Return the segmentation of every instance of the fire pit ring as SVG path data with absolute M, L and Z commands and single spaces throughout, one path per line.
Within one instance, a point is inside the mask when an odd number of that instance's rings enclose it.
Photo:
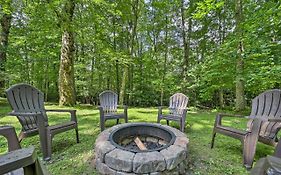
M 118 128 L 111 133 L 109 137 L 109 141 L 117 148 L 137 153 L 138 152 L 149 152 L 158 151 L 164 149 L 165 149 L 174 143 L 176 137 L 174 133 L 170 130 L 162 126 L 148 123 L 131 123 L 133 124 L 123 126 Z M 161 141 L 166 143 L 156 148 L 144 150 L 139 150 L 125 147 L 120 145 L 120 142 L 128 137 L 134 137 L 139 136 L 142 135 L 146 135 L 148 139 L 153 140 L 153 139 L 157 139 Z
M 185 174 L 187 165 L 187 154 L 189 141 L 185 134 L 176 129 L 166 125 L 147 123 L 126 123 L 124 124 L 116 125 L 100 133 L 95 142 L 95 157 L 93 164 L 96 168 L 99 174 L 115 175 L 138 174 L 149 174 L 153 175 L 162 174 Z M 123 139 L 131 138 L 131 142 L 136 137 L 140 137 L 144 144 L 150 144 L 150 141 L 156 140 L 154 143 L 159 146 L 156 148 L 151 148 L 147 147 L 148 150 L 137 150 L 123 146 L 132 144 Z

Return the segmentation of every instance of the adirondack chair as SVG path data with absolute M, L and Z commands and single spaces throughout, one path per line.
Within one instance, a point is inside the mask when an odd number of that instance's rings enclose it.
M 169 114 L 167 115 L 163 115 L 162 111 L 162 107 L 159 107 L 158 112 L 158 117 L 157 122 L 160 123 L 160 120 L 165 119 L 167 123 L 168 126 L 169 124 L 169 120 L 179 122 L 181 131 L 184 132 L 186 116 L 187 112 L 188 97 L 181 93 L 176 93 L 170 97 L 169 110 Z
M 252 166 L 256 148 L 256 142 L 259 141 L 267 145 L 276 146 L 278 142 L 277 134 L 281 127 L 281 90 L 275 89 L 273 90 L 269 90 L 262 93 L 256 97 L 252 101 L 252 108 L 250 116 L 247 117 L 249 120 L 247 124 L 247 130 L 240 130 L 222 125 L 222 117 L 245 117 L 240 115 L 222 114 L 218 114 L 215 121 L 212 138 L 211 145 L 213 149 L 216 132 L 233 138 L 238 139 L 242 142 L 243 146 L 243 162 L 247 169 L 252 167 Z
M 120 117 L 121 118 L 124 118 L 126 123 L 128 122 L 127 111 L 127 106 L 123 105 L 124 111 L 123 113 L 117 113 L 117 109 L 118 105 L 117 106 L 118 99 L 118 95 L 112 91 L 106 90 L 108 91 L 103 91 L 99 96 L 100 104 L 99 108 L 100 114 L 100 124 L 101 130 L 102 132 L 105 128 L 105 124 L 106 120 L 112 119 L 116 119 L 118 125 Z
M 44 96 L 42 92 L 28 84 L 18 84 L 13 86 L 6 90 L 7 99 L 11 106 L 13 110 L 9 115 L 17 117 L 22 127 L 21 133 L 19 135 L 19 141 L 26 137 L 37 135 L 39 133 L 40 138 L 40 142 L 43 154 L 43 160 L 50 160 L 52 152 L 51 148 L 52 146 L 52 139 L 55 135 L 60 133 L 71 129 L 75 129 L 76 133 L 76 140 L 79 144 L 79 139 L 77 122 L 76 115 L 76 110 L 46 110 L 44 106 Z M 49 125 L 48 122 L 47 112 L 65 112 L 70 113 L 71 117 L 70 121 L 54 125 Z
M 8 149 L 9 153 L 0 156 L 0 174 L 11 175 L 22 175 L 20 174 L 29 175 L 47 175 L 49 174 L 40 160 L 38 160 L 34 147 L 25 148 L 21 148 L 20 144 L 19 144 L 17 136 L 15 132 L 15 129 L 11 126 L 0 126 L 0 136 L 2 136 L 6 138 L 8 142 Z

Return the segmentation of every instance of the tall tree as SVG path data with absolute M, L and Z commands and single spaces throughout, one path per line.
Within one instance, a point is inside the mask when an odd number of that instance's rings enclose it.
M 235 14 L 236 22 L 236 30 L 238 38 L 236 65 L 236 104 L 235 106 L 237 111 L 241 111 L 241 110 L 245 109 L 245 105 L 244 84 L 244 74 L 243 76 L 244 71 L 244 67 L 243 52 L 244 52 L 243 39 L 242 20 L 243 20 L 242 11 L 243 7 L 242 0 L 236 0 L 236 16 Z
M 189 44 L 189 38 L 187 39 L 185 20 L 185 0 L 181 0 L 181 8 L 180 6 L 181 12 L 180 10 L 181 16 L 181 28 L 182 32 L 183 48 L 183 53 L 184 58 L 183 65 L 183 78 L 185 84 L 186 82 L 187 76 L 187 72 L 189 61 L 189 53 L 190 49 Z M 188 27 L 190 27 L 191 19 L 189 21 Z M 190 29 L 188 28 L 188 30 L 192 30 Z
M 62 11 L 60 12 L 56 11 L 56 13 L 58 17 L 60 26 L 62 31 L 61 50 L 60 62 L 59 75 L 59 105 L 67 105 L 72 106 L 75 104 L 76 100 L 75 88 L 74 75 L 74 41 L 73 26 L 72 24 L 75 6 L 75 1 L 73 0 L 69 0 L 64 2 Z
M 12 16 L 11 7 L 11 0 L 8 0 L 4 1 L 0 10 L 2 11 L 2 15 L 0 17 L 1 28 L 0 41 L 0 67 L 1 77 L 4 77 L 5 67 L 5 65 L 7 57 L 7 51 L 9 36 L 11 25 Z M 0 89 L 1 89 L 5 87 L 5 79 L 0 78 Z

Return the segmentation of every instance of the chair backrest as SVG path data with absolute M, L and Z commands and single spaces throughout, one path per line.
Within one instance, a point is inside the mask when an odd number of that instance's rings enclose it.
M 274 90 L 269 90 L 262 93 L 256 97 L 252 100 L 252 107 L 250 116 L 264 117 L 266 118 L 270 117 L 271 118 L 281 118 L 281 90 L 277 89 L 272 89 Z M 281 122 L 263 122 L 261 126 L 260 135 L 264 137 L 275 138 L 276 135 L 281 126 Z
M 179 115 L 183 114 L 183 110 L 187 107 L 188 101 L 188 97 L 181 93 L 176 93 L 170 97 L 170 102 L 169 106 L 170 114 L 175 115 Z
M 13 86 L 6 90 L 7 99 L 11 106 L 13 111 L 16 112 L 22 113 L 27 112 L 42 112 L 45 120 L 47 123 L 48 121 L 45 111 L 44 102 L 44 94 L 33 86 L 26 84 L 17 84 Z M 17 116 L 22 126 L 23 131 L 25 131 L 37 129 L 37 124 L 36 117 L 34 116 L 25 117 L 21 116 Z
M 104 91 L 99 95 L 100 105 L 102 107 L 103 107 L 105 113 L 109 114 L 114 113 L 118 112 L 117 111 L 117 105 L 118 99 L 118 95 L 112 91 L 106 90 L 108 91 Z

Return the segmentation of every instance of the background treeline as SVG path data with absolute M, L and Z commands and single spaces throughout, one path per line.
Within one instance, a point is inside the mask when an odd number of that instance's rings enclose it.
M 73 60 L 67 63 L 73 66 L 74 75 L 73 82 L 74 94 L 77 102 L 97 104 L 98 94 L 107 88 L 118 92 L 121 102 L 135 106 L 149 106 L 166 105 L 170 95 L 176 92 L 181 92 L 189 96 L 192 105 L 211 107 L 234 107 L 238 110 L 243 109 L 254 96 L 267 89 L 274 88 L 281 88 L 281 8 L 280 1 L 274 0 L 182 0 L 85 0 L 1 0 L 0 12 L 1 24 L 1 50 L 0 54 L 1 68 L 0 78 L 1 96 L 5 96 L 3 90 L 16 83 L 25 82 L 34 85 L 45 93 L 46 101 L 58 101 L 63 89 L 59 89 L 61 81 L 68 81 L 59 77 L 61 67 L 64 63 L 62 59 L 65 31 L 71 34 L 68 39 L 74 46 L 73 53 L 66 52 L 66 58 L 68 53 L 73 54 Z

